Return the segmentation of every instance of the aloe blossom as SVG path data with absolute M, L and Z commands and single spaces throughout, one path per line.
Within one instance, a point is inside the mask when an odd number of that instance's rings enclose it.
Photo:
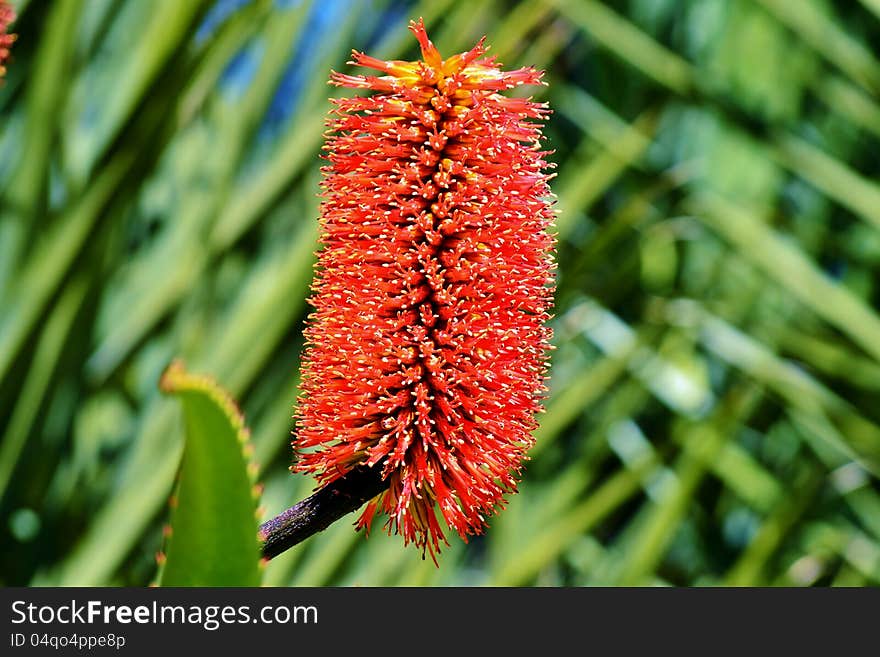
M 364 96 L 336 99 L 328 122 L 320 224 L 321 240 L 306 338 L 295 441 L 296 470 L 314 474 L 322 485 L 332 482 L 359 466 L 380 468 L 389 488 L 367 503 L 357 525 L 368 529 L 377 511 L 388 516 L 386 528 L 434 556 L 445 539 L 441 522 L 464 538 L 484 531 L 487 517 L 503 506 L 505 494 L 514 492 L 543 400 L 550 332 L 546 324 L 553 294 L 552 200 L 540 129 L 546 105 L 503 93 L 520 86 L 541 84 L 542 73 L 530 67 L 505 72 L 487 53 L 482 40 L 470 51 L 443 59 L 420 22 L 409 25 L 421 48 L 422 61 L 383 61 L 356 51 L 350 63 L 378 71 L 380 75 L 331 74 L 331 84 L 372 92 Z
M 4 75 L 6 71 L 4 64 L 10 54 L 10 49 L 16 38 L 16 34 L 8 34 L 8 27 L 15 19 L 15 13 L 11 6 L 3 0 L 0 0 L 0 78 Z

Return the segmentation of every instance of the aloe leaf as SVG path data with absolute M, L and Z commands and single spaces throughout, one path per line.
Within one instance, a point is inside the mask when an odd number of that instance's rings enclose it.
M 249 437 L 242 416 L 228 394 L 209 378 L 187 373 L 179 362 L 175 362 L 165 371 L 160 384 L 163 391 L 179 398 L 183 406 L 186 434 L 178 486 L 172 505 L 172 516 L 167 548 L 160 560 L 161 572 L 159 581 L 161 586 L 258 586 L 261 578 L 256 495 L 249 453 Z

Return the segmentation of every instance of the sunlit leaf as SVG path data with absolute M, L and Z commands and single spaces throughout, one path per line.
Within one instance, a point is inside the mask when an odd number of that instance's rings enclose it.
M 187 373 L 180 363 L 174 363 L 166 371 L 161 380 L 162 391 L 178 398 L 182 404 L 186 436 L 177 489 L 174 495 L 166 549 L 162 560 L 159 581 L 160 586 L 254 586 L 259 585 L 261 573 L 259 549 L 256 494 L 249 454 L 249 435 L 242 416 L 226 392 L 208 378 Z

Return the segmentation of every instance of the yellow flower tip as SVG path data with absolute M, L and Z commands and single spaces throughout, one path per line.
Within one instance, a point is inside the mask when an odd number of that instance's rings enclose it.
M 352 50 L 352 59 L 347 64 L 379 70 L 392 76 L 402 78 L 411 78 L 417 75 L 417 68 L 414 63 L 397 60 L 382 60 L 371 56 L 356 50 Z
M 442 67 L 443 61 L 439 52 L 428 36 L 425 27 L 423 19 L 420 17 L 418 21 L 410 21 L 409 28 L 419 42 L 424 61 L 428 66 L 436 70 Z
M 526 84 L 545 85 L 541 79 L 543 72 L 530 67 L 504 72 L 494 57 L 486 57 L 487 49 L 484 36 L 471 50 L 444 59 L 427 34 L 423 19 L 410 22 L 409 27 L 420 45 L 422 57 L 421 61 L 382 60 L 353 49 L 350 64 L 380 71 L 383 75 L 352 75 L 331 71 L 330 85 L 362 89 L 391 94 L 405 94 L 408 100 L 421 103 L 430 101 L 438 112 L 455 111 L 466 111 L 472 103 L 473 94 L 478 90 L 497 93 Z M 499 98 L 510 105 L 507 109 L 517 111 L 520 105 L 528 105 L 527 110 L 536 114 L 546 113 L 548 109 L 527 99 L 505 98 L 499 94 Z M 437 98 L 430 88 L 439 89 L 443 94 Z M 451 106 L 438 106 L 434 103 L 451 102 Z

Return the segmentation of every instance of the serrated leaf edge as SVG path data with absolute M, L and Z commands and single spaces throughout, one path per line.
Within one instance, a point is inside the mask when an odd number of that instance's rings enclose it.
M 170 396 L 188 392 L 204 392 L 219 406 L 229 419 L 233 427 L 245 461 L 247 475 L 250 479 L 252 499 L 257 503 L 255 514 L 258 523 L 261 519 L 265 509 L 258 504 L 262 495 L 263 485 L 256 479 L 261 469 L 254 459 L 255 449 L 251 439 L 251 433 L 246 424 L 244 416 L 231 394 L 210 375 L 196 374 L 187 371 L 183 359 L 175 359 L 164 370 L 159 380 L 159 389 L 164 394 Z M 156 587 L 161 578 L 161 569 L 166 559 L 167 543 L 173 532 L 172 525 L 168 522 L 163 525 L 163 538 L 162 549 L 154 556 L 159 567 L 155 581 L 149 585 Z M 176 489 L 169 498 L 168 503 L 169 509 L 173 509 L 176 504 Z M 268 561 L 261 558 L 259 565 L 261 570 L 265 569 Z M 258 531 L 257 540 L 262 542 L 263 538 Z

